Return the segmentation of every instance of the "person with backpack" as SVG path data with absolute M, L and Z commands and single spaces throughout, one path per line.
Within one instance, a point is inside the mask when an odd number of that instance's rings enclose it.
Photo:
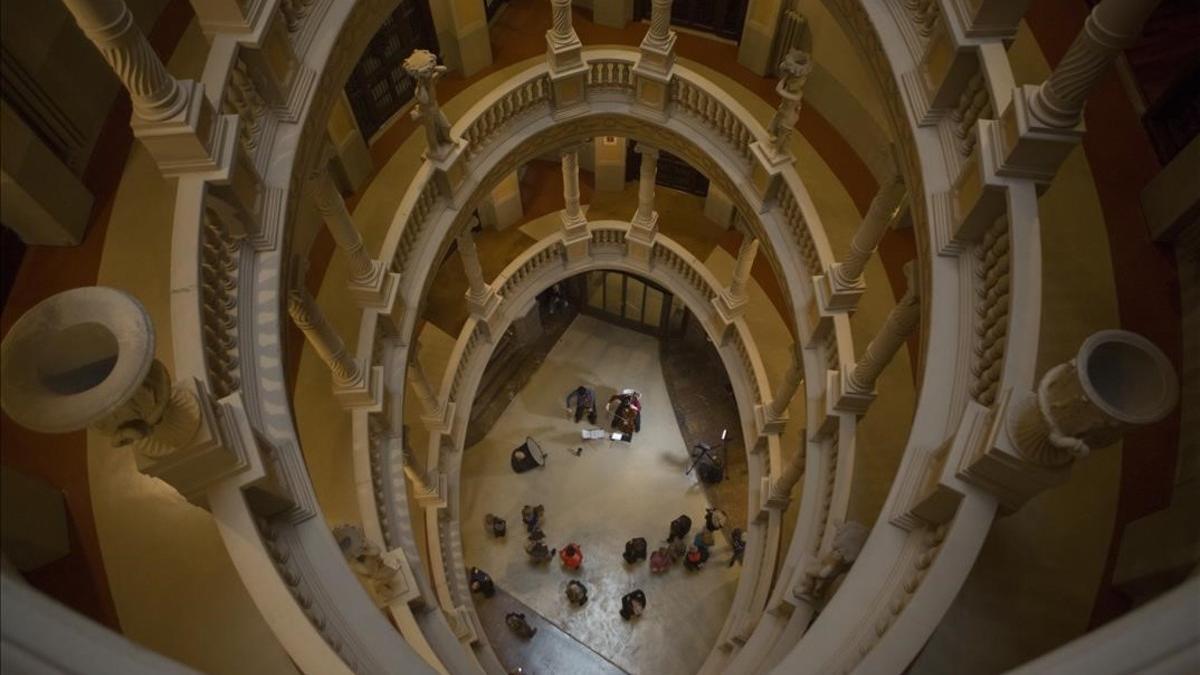
M 646 605 L 646 597 L 644 593 L 641 589 L 636 589 L 622 597 L 620 615 L 623 619 L 628 621 L 635 617 L 640 617 L 644 612 Z

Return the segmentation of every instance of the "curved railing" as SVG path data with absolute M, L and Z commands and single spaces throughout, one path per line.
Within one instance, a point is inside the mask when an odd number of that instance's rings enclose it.
M 339 28 L 345 26 L 353 5 L 329 0 L 286 0 L 266 3 L 247 31 L 210 33 L 211 46 L 202 77 L 206 95 L 218 113 L 221 127 L 230 129 L 225 146 L 213 151 L 226 158 L 223 170 L 181 172 L 176 189 L 171 272 L 171 316 L 176 380 L 190 384 L 212 412 L 206 419 L 215 436 L 208 441 L 239 459 L 235 470 L 198 466 L 196 482 L 203 485 L 202 501 L 211 510 L 232 559 L 257 607 L 298 666 L 307 672 L 429 672 L 428 663 L 400 639 L 347 566 L 320 513 L 300 449 L 283 372 L 282 321 L 286 274 L 287 214 L 300 196 L 290 179 L 301 126 L 311 121 L 315 77 L 326 70 Z
M 215 34 L 203 77 L 209 97 L 230 127 L 234 177 L 184 173 L 178 181 L 172 256 L 172 319 L 176 375 L 210 401 L 225 444 L 243 453 L 246 471 L 212 480 L 205 497 L 250 594 L 294 660 L 307 672 L 424 670 L 428 661 L 455 672 L 499 671 L 465 592 L 457 520 L 457 475 L 466 417 L 462 409 L 443 417 L 448 426 L 430 435 L 427 463 L 447 478 L 446 494 L 424 495 L 425 548 L 412 527 L 400 436 L 407 362 L 419 308 L 443 253 L 476 206 L 500 179 L 531 158 L 583 139 L 614 133 L 664 148 L 698 168 L 734 202 L 786 292 L 786 319 L 802 344 L 808 419 L 832 419 L 831 431 L 808 439 L 800 510 L 788 550 L 779 552 L 781 517 L 777 507 L 755 524 L 742 578 L 719 643 L 704 666 L 707 672 L 839 672 L 908 663 L 937 623 L 970 569 L 999 505 L 1014 508 L 1047 480 L 1018 461 L 1003 426 L 1010 396 L 1032 388 L 1040 305 L 1040 256 L 1035 185 L 1019 177 L 996 178 L 994 155 L 1004 133 L 997 118 L 1011 107 L 1013 80 L 1000 37 L 970 39 L 951 3 L 835 0 L 828 3 L 857 42 L 879 86 L 898 146 L 919 244 L 923 305 L 922 350 L 952 367 L 922 370 L 912 430 L 888 500 L 858 560 L 815 622 L 811 604 L 792 591 L 806 564 L 831 550 L 835 523 L 845 519 L 854 463 L 857 414 L 830 411 L 827 372 L 852 368 L 855 353 L 847 315 L 820 313 L 813 280 L 836 262 L 812 202 L 790 162 L 764 163 L 767 132 L 747 111 L 710 81 L 680 63 L 671 68 L 664 110 L 647 114 L 639 98 L 636 50 L 585 49 L 584 102 L 568 119 L 556 119 L 554 84 L 542 62 L 524 69 L 472 107 L 451 130 L 461 149 L 452 167 L 426 160 L 402 201 L 379 255 L 400 278 L 399 307 L 390 317 L 364 311 L 356 351 L 363 363 L 385 366 L 390 379 L 382 410 L 354 409 L 354 453 L 364 529 L 370 538 L 408 558 L 416 588 L 409 598 L 387 606 L 409 646 L 396 635 L 345 564 L 322 519 L 303 462 L 282 368 L 281 312 L 289 277 L 284 252 L 302 181 L 316 163 L 332 97 L 384 15 L 387 3 L 287 0 L 273 4 L 250 34 Z M 546 242 L 492 283 L 511 309 L 545 282 L 595 263 L 654 277 L 701 308 L 711 306 L 714 282 L 663 237 L 645 266 L 623 254 L 623 229 L 596 223 L 587 264 L 568 265 Z M 738 319 L 720 351 L 736 387 L 747 439 L 766 438 L 751 462 L 753 496 L 782 471 L 779 435 L 756 428 L 752 407 L 773 395 L 749 334 Z M 469 319 L 438 390 L 438 405 L 467 408 L 493 344 L 476 319 Z

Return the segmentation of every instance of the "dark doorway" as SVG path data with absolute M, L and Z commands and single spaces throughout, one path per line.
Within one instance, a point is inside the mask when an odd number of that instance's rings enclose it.
M 709 182 L 704 175 L 682 159 L 670 153 L 660 150 L 656 175 L 656 184 L 702 197 L 707 195 Z M 626 145 L 626 182 L 638 180 L 641 166 L 642 154 L 635 151 L 636 143 L 631 140 Z
M 402 0 L 373 37 L 347 81 L 346 90 L 350 105 L 364 138 L 368 140 L 414 97 L 414 82 L 403 69 L 403 62 L 415 49 L 424 49 L 441 54 L 427 0 Z
M 748 4 L 748 0 L 675 0 L 671 9 L 671 23 L 676 26 L 713 34 L 739 43 L 745 19 Z M 649 19 L 651 14 L 651 0 L 635 0 L 634 19 Z

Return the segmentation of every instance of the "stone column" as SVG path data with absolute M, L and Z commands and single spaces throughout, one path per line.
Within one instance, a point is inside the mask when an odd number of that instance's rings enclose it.
M 904 295 L 891 311 L 885 323 L 875 337 L 871 340 L 862 356 L 844 380 L 843 394 L 857 394 L 864 395 L 872 393 L 879 376 L 915 328 L 920 320 L 920 285 L 916 275 L 914 263 L 910 261 L 903 268 L 908 281 L 908 287 Z
M 747 302 L 746 287 L 759 246 L 759 241 L 749 233 L 744 233 L 732 274 L 729 286 L 721 290 L 712 301 L 724 326 L 723 339 L 727 337 L 735 319 L 742 315 Z
M 567 250 L 568 263 L 587 257 L 589 251 L 590 235 L 587 226 L 587 220 L 582 211 L 580 200 L 580 192 L 578 172 L 578 157 L 577 148 L 573 147 L 561 152 L 561 164 L 564 188 L 565 208 L 561 216 L 562 220 L 563 240 Z
M 865 289 L 862 276 L 867 264 L 886 232 L 888 225 L 893 219 L 903 199 L 904 185 L 899 175 L 893 175 L 882 183 L 852 241 L 850 249 L 843 260 L 832 265 L 818 283 L 819 295 L 825 311 L 846 311 L 854 308 Z
M 484 322 L 486 328 L 490 331 L 490 321 L 499 304 L 499 297 L 491 287 L 485 282 L 477 248 L 474 240 L 473 229 L 479 220 L 472 217 L 467 226 L 457 237 L 458 250 L 468 281 L 469 287 L 466 296 L 472 315 Z
M 419 351 L 419 343 L 414 343 L 409 360 L 409 371 L 414 389 L 421 403 L 427 414 L 433 414 L 439 409 L 438 398 L 418 357 Z
M 651 0 L 651 18 L 650 27 L 640 45 L 640 56 L 634 67 L 636 98 L 636 102 L 644 108 L 665 115 L 670 79 L 672 75 L 676 34 L 670 30 L 671 0 Z
M 767 409 L 767 417 L 772 418 L 784 417 L 787 412 L 787 407 L 792 401 L 792 396 L 796 395 L 796 390 L 800 388 L 800 382 L 804 382 L 804 364 L 799 351 L 803 349 L 798 345 L 792 345 L 792 363 L 787 365 L 787 371 L 784 375 L 784 381 L 779 383 L 779 388 L 775 390 L 775 394 Z
M 1178 397 L 1178 381 L 1171 363 L 1158 347 L 1140 335 L 1121 330 L 1102 330 L 1088 337 L 1072 360 L 1051 368 L 1041 379 L 1036 391 L 1012 404 L 1007 422 L 1009 433 L 1022 457 L 1038 466 L 1053 467 L 1062 466 L 1088 454 L 1091 449 L 1110 445 L 1131 429 L 1159 421 L 1174 408 Z
M 757 415 L 761 433 L 780 433 L 787 419 L 787 413 L 790 402 L 804 379 L 804 374 L 802 356 L 803 347 L 798 343 L 793 345 L 790 363 L 769 404 L 758 406 Z
M 649 265 L 654 240 L 656 235 L 658 214 L 655 210 L 655 190 L 658 150 L 639 142 L 634 150 L 642 155 L 639 179 L 638 208 L 631 221 L 631 225 L 627 235 L 628 252 L 631 257 Z
M 188 80 L 179 81 L 172 77 L 134 21 L 133 16 L 122 0 L 64 0 L 64 4 L 74 17 L 79 26 L 109 64 L 130 95 L 134 109 L 131 123 L 134 133 L 143 143 L 165 175 L 172 176 L 195 171 L 211 171 L 230 161 L 232 145 L 223 141 L 236 139 L 230 116 L 219 117 L 204 95 L 203 84 Z
M 382 401 L 381 381 L 373 370 L 369 371 L 349 353 L 342 338 L 337 334 L 301 281 L 303 275 L 297 274 L 297 280 L 288 291 L 288 311 L 293 321 L 304 334 L 306 339 L 318 356 L 330 369 L 333 380 L 334 395 L 347 408 L 365 407 Z
M 557 115 L 568 114 L 585 102 L 585 82 L 587 67 L 582 57 L 582 44 L 572 25 L 571 0 L 550 0 L 552 11 L 552 28 L 546 32 L 547 54 L 555 111 Z
M 369 256 L 363 240 L 343 199 L 323 160 L 311 179 L 313 201 L 338 247 L 347 255 L 349 267 L 349 293 L 359 305 L 365 308 L 390 310 L 396 298 L 399 280 L 399 274 L 389 273 L 384 263 Z
M 786 507 L 790 499 L 790 495 L 796 484 L 803 475 L 805 470 L 806 456 L 806 449 L 801 438 L 802 444 L 783 467 L 778 477 L 770 483 L 766 498 L 767 506 L 781 509 Z
M 733 299 L 744 302 L 746 297 L 745 288 L 750 276 L 753 264 L 760 244 L 759 240 L 746 233 L 740 245 L 739 250 L 728 291 L 728 295 Z
M 1067 156 L 1084 134 L 1082 115 L 1085 101 L 1123 50 L 1136 42 L 1145 22 L 1160 0 L 1104 0 L 1094 7 L 1082 30 L 1045 82 L 1040 85 L 1024 85 L 1015 92 L 1012 102 L 996 123 L 987 127 L 997 146 L 996 173 L 1002 176 L 1028 178 L 1044 183 L 1050 182 Z
M 1080 121 L 1086 99 L 1122 51 L 1136 43 L 1144 24 L 1161 0 L 1105 0 L 1094 7 L 1082 30 L 1045 82 L 1038 88 L 1030 101 L 1030 110 L 1037 119 L 1048 127 L 1072 128 Z

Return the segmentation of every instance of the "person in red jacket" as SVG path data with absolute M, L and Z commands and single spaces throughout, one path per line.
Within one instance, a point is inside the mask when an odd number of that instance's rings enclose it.
M 579 545 L 572 542 L 561 549 L 559 553 L 563 566 L 571 570 L 579 569 L 583 561 L 583 556 L 582 551 Z

